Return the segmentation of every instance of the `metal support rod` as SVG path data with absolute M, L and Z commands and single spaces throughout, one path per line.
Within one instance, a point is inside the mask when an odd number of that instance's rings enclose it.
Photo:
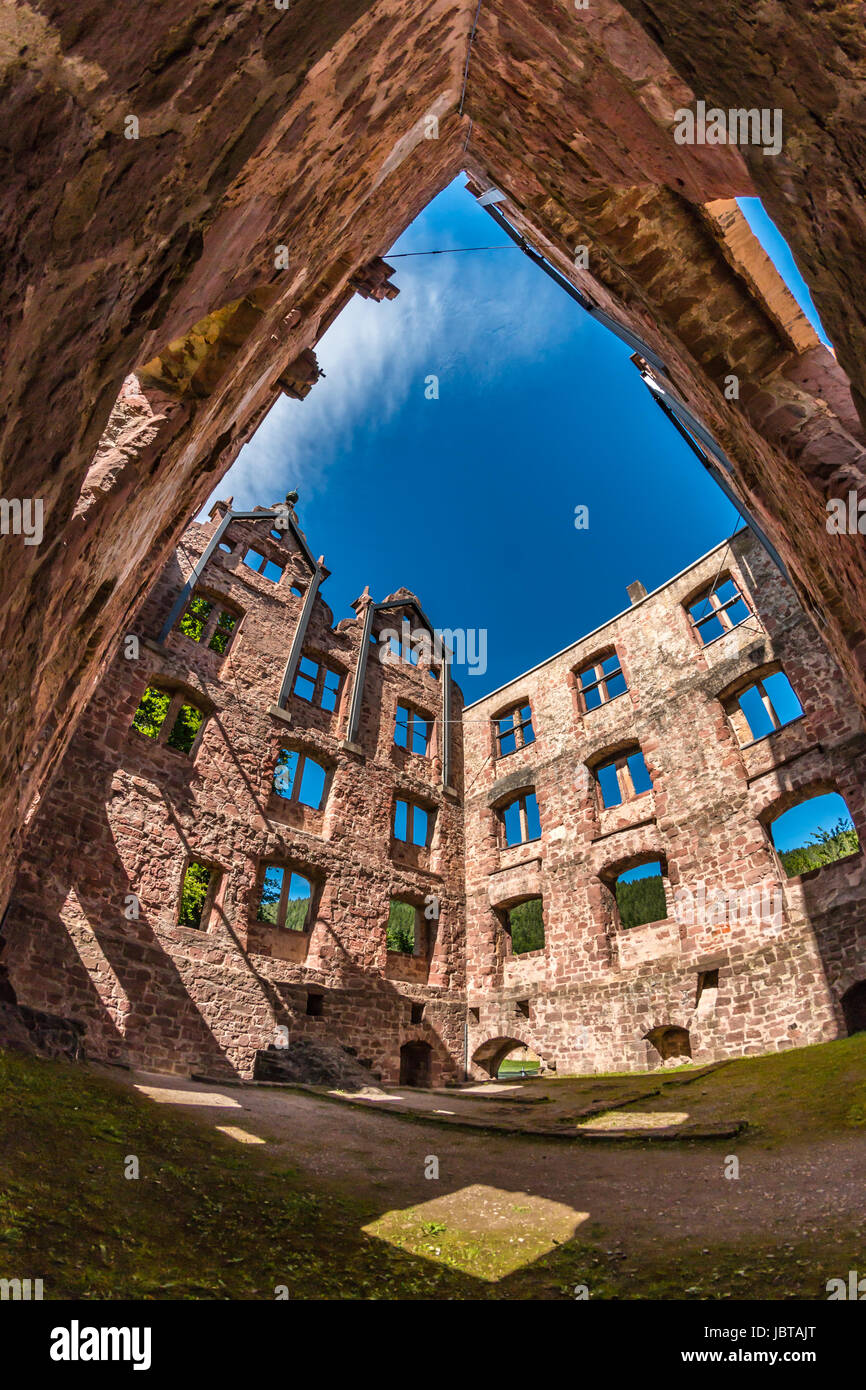
M 179 593 L 161 630 L 157 640 L 162 645 L 166 640 L 195 586 L 233 517 L 232 512 L 227 512 L 220 522 L 217 528 Z
M 634 351 L 638 352 L 659 371 L 667 375 L 667 370 L 661 358 L 635 334 L 602 309 L 583 291 L 573 284 L 517 231 L 494 205 L 486 204 L 483 209 L 495 220 L 497 224 L 541 270 L 593 318 L 604 326 Z
M 678 417 L 675 410 L 666 399 L 653 390 L 651 394 L 659 407 L 694 453 L 719 488 L 728 498 L 739 513 L 746 525 L 751 531 L 787 581 L 794 587 L 788 570 L 778 553 L 741 498 L 736 494 L 723 473 L 692 436 Z
M 370 603 L 365 614 L 363 631 L 354 680 L 346 738 L 348 743 L 356 743 L 362 704 L 366 670 L 373 620 L 379 605 Z
M 450 784 L 451 758 L 451 691 L 450 664 L 447 657 L 443 657 L 440 673 L 440 677 L 442 681 L 442 718 L 443 724 L 442 747 L 442 786 L 447 788 Z
M 318 564 L 307 588 L 299 619 L 293 637 L 283 676 L 277 703 L 280 708 L 284 707 L 291 693 L 310 619 L 321 580 L 321 571 Z

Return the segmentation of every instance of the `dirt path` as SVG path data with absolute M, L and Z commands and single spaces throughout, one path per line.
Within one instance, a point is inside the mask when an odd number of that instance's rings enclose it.
M 737 1143 L 598 1147 L 539 1139 L 482 1135 L 357 1109 L 286 1090 L 226 1087 L 137 1073 L 129 1081 L 157 1102 L 177 1105 L 206 1124 L 226 1127 L 241 1142 L 264 1138 L 267 1147 L 250 1144 L 250 1154 L 269 1153 L 321 1183 L 368 1203 L 383 1218 L 373 1233 L 395 1239 L 402 1218 L 460 1230 L 466 1238 L 499 1236 L 515 1248 L 515 1262 L 577 1235 L 601 1240 L 608 1253 L 674 1241 L 709 1246 L 753 1239 L 757 1232 L 768 1247 L 844 1237 L 862 1250 L 866 1220 L 863 1197 L 866 1144 L 857 1134 L 768 1151 L 744 1144 L 739 1152 L 740 1176 L 736 1181 L 724 1177 L 727 1154 L 738 1154 Z M 438 1180 L 425 1177 L 432 1156 L 438 1161 Z

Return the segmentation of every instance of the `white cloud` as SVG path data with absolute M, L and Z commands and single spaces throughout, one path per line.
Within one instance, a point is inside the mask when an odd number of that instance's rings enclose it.
M 302 403 L 280 396 L 213 496 L 233 495 L 238 509 L 278 501 L 293 486 L 306 498 L 327 487 L 332 463 L 351 452 L 359 430 L 368 431 L 395 417 L 413 392 L 423 397 L 425 377 L 433 373 L 443 382 L 469 379 L 483 388 L 520 361 L 534 359 L 560 337 L 577 331 L 582 315 L 565 297 L 551 297 L 541 273 L 511 250 L 469 257 L 425 257 L 397 263 L 400 296 L 382 304 L 354 297 L 315 348 L 325 376 Z

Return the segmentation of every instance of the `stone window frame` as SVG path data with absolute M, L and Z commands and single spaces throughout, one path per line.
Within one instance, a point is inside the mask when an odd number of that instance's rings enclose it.
M 495 817 L 499 847 L 502 850 L 516 849 L 527 844 L 539 844 L 543 837 L 543 828 L 541 824 L 541 814 L 535 784 L 528 784 L 498 800 L 492 808 Z M 521 839 L 512 844 L 508 844 L 506 830 L 505 813 L 513 804 L 517 804 L 521 831 Z M 539 824 L 539 835 L 530 837 L 528 833 L 529 828 L 526 801 L 531 795 L 535 800 Z
M 197 755 L 206 728 L 213 711 L 211 702 L 203 698 L 199 692 L 168 678 L 162 679 L 156 677 L 148 680 L 136 708 L 136 715 L 147 691 L 151 689 L 170 696 L 170 701 L 156 737 L 152 738 L 136 728 L 133 722 L 128 731 L 143 739 L 148 745 L 166 748 L 168 752 L 193 761 Z M 195 709 L 204 716 L 188 752 L 170 747 L 167 741 L 175 726 L 180 710 L 185 704 Z
M 806 718 L 806 711 L 781 661 L 777 660 L 753 668 L 730 683 L 719 692 L 717 697 L 732 728 L 740 749 L 749 748 Z M 783 722 L 779 720 L 770 695 L 765 689 L 763 682 L 769 677 L 776 674 L 784 675 L 801 708 L 801 713 Z M 768 714 L 774 728 L 756 738 L 752 733 L 748 718 L 739 703 L 740 697 L 747 691 L 756 687 Z M 740 736 L 743 726 L 749 736 L 745 739 Z
M 397 902 L 411 907 L 415 915 L 412 952 L 398 952 L 387 948 L 387 954 L 412 959 L 430 960 L 432 952 L 431 948 L 432 940 L 429 923 L 424 914 L 424 903 L 418 900 L 412 891 L 403 894 L 398 891 L 389 894 L 388 903 L 388 916 L 390 917 L 391 902 Z M 387 946 L 387 918 L 386 920 L 386 948 Z
M 330 791 L 335 769 L 332 764 L 319 760 L 321 755 L 318 749 L 310 749 L 293 743 L 281 742 L 276 750 L 273 760 L 268 788 L 272 795 L 277 798 L 279 805 L 301 806 L 314 814 L 323 814 Z M 312 807 L 306 802 L 300 802 L 300 793 L 302 785 L 304 768 L 308 760 L 324 773 L 324 782 L 320 801 L 317 807 Z M 276 777 L 280 756 L 283 752 L 298 754 L 298 760 L 291 792 L 288 796 L 276 789 Z
M 848 863 L 860 856 L 866 857 L 866 835 L 861 832 L 844 792 L 832 776 L 825 776 L 809 781 L 803 785 L 778 794 L 757 813 L 757 819 L 763 830 L 765 839 L 776 866 L 783 892 L 787 886 L 800 880 L 813 877 L 840 864 Z M 795 875 L 788 874 L 774 841 L 771 829 L 776 820 L 789 811 L 810 801 L 829 794 L 838 795 L 844 803 L 858 838 L 859 848 L 850 854 Z
M 234 601 L 226 599 L 205 587 L 196 587 L 191 594 L 173 629 L 177 635 L 193 643 L 202 650 L 211 650 L 221 660 L 228 656 L 236 641 L 245 613 Z M 203 599 L 211 605 L 211 611 L 206 620 L 201 637 L 196 639 L 181 631 L 180 626 L 196 599 Z M 214 636 L 218 628 L 220 619 L 225 613 L 235 618 L 235 623 L 224 651 L 221 653 L 211 645 Z
M 518 960 L 545 953 L 548 944 L 544 905 L 544 894 L 540 891 L 523 895 L 495 908 L 495 914 L 499 921 L 506 947 L 506 957 Z M 542 906 L 541 911 L 544 940 L 541 946 L 532 948 L 531 950 L 518 952 L 514 950 L 513 941 L 513 931 L 510 919 L 510 915 L 513 909 L 531 901 L 539 901 Z
M 683 606 L 693 637 L 700 649 L 704 650 L 753 618 L 757 619 L 757 614 L 742 585 L 729 569 L 719 574 L 710 584 L 701 586 L 683 601 Z M 717 636 L 704 640 L 700 629 L 715 617 L 724 630 Z M 732 622 L 727 611 L 738 601 L 742 602 L 747 610 L 746 615 L 737 622 Z M 692 617 L 691 608 L 708 599 L 711 609 L 699 619 Z M 718 590 L 728 582 L 732 583 L 736 591 L 733 597 L 723 601 L 719 600 Z
M 636 931 L 659 926 L 677 921 L 675 911 L 676 897 L 671 880 L 668 859 L 664 850 L 651 848 L 611 862 L 598 872 L 598 878 L 608 893 L 611 907 L 611 918 L 616 934 L 627 936 Z M 662 883 L 665 898 L 666 916 L 628 928 L 622 923 L 616 893 L 616 885 L 621 875 L 641 865 L 658 861 L 660 866 Z
M 296 698 L 328 715 L 337 716 L 346 682 L 346 672 L 339 666 L 332 663 L 331 659 L 314 652 L 305 650 L 301 655 L 292 685 L 291 698 Z M 325 689 L 326 678 L 329 674 L 338 677 L 338 682 L 334 694 L 334 709 L 328 709 L 322 702 Z M 313 695 L 308 696 L 299 691 L 298 684 L 301 679 L 313 685 Z M 301 670 L 304 660 L 317 667 L 315 678 Z
M 206 855 L 190 852 L 185 856 L 177 894 L 176 927 L 203 933 L 209 932 L 214 911 L 218 906 L 226 880 L 225 867 Z M 209 870 L 211 875 L 202 908 L 199 925 L 195 926 L 180 920 L 183 891 L 189 869 L 193 864 L 197 864 Z
M 590 659 L 584 660 L 573 669 L 574 685 L 580 715 L 590 714 L 628 693 L 629 687 L 622 660 L 614 643 L 595 653 Z M 625 689 L 611 696 L 607 689 L 607 683 L 618 675 L 622 676 Z M 591 690 L 598 688 L 602 698 L 597 706 L 587 707 L 585 695 Z M 603 664 L 613 656 L 617 659 L 618 665 L 615 671 L 604 673 Z M 596 679 L 585 687 L 581 683 L 581 676 L 592 670 Z
M 397 789 L 394 794 L 391 816 L 391 840 L 396 844 L 405 846 L 411 849 L 430 851 L 432 845 L 436 820 L 436 808 L 419 797 L 412 793 Z M 423 845 L 416 844 L 412 837 L 414 822 L 414 814 L 417 809 L 423 811 L 427 818 L 427 835 Z M 405 803 L 407 810 L 406 839 L 399 837 L 396 832 L 396 823 L 397 807 L 400 802 Z
M 429 760 L 434 756 L 434 740 L 436 721 L 434 717 L 427 714 L 414 704 L 398 697 L 395 706 L 394 731 L 393 743 L 401 752 Z M 415 724 L 422 724 L 427 726 L 426 740 L 424 753 L 420 753 L 412 747 Z M 406 710 L 408 717 L 406 724 L 406 745 L 400 744 L 397 740 L 397 730 L 400 725 L 399 714 L 401 709 Z
M 257 928 L 264 928 L 298 937 L 311 935 L 320 909 L 324 883 L 320 874 L 305 864 L 293 859 L 275 858 L 265 856 L 260 859 L 257 870 L 253 909 L 253 920 Z M 293 874 L 303 878 L 310 884 L 310 898 L 302 929 L 286 927 L 290 889 Z M 283 879 L 275 922 L 270 922 L 259 915 L 266 874 L 272 868 L 283 870 Z
M 268 543 L 262 551 L 255 545 L 251 543 L 245 543 L 245 548 L 240 556 L 239 570 L 245 569 L 272 584 L 276 587 L 280 585 L 285 577 L 288 566 L 288 559 L 283 557 L 277 558 L 267 553 Z M 280 570 L 279 578 L 273 579 L 264 572 L 269 563 Z M 261 556 L 261 564 L 257 567 L 247 563 L 246 556 L 251 553 Z M 270 540 L 269 544 L 273 546 L 274 542 Z
M 537 735 L 534 725 L 535 712 L 533 708 L 531 699 L 527 697 L 509 705 L 491 718 L 491 728 L 494 757 L 498 760 L 512 755 L 524 748 L 534 746 L 537 740 Z M 515 748 L 502 752 L 502 740 L 514 736 Z M 504 730 L 500 727 L 501 723 L 508 718 L 513 718 L 512 728 Z M 524 736 L 526 727 L 531 731 L 532 737 L 528 742 Z M 529 714 L 526 718 L 521 717 L 524 710 L 528 710 Z
M 655 789 L 655 780 L 640 743 L 633 741 L 613 752 L 608 750 L 597 755 L 589 766 L 595 787 L 600 812 L 617 810 L 646 796 L 652 795 Z M 611 806 L 606 805 L 599 775 L 604 769 L 611 766 L 615 768 L 617 781 L 621 795 L 621 801 Z M 627 761 L 637 753 L 641 755 L 648 776 L 652 785 L 640 793 L 635 790 L 631 772 Z

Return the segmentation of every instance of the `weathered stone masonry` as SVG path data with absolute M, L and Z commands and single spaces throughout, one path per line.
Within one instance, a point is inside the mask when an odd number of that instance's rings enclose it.
M 845 1030 L 840 997 L 866 974 L 866 894 L 862 853 L 787 881 L 765 827 L 770 819 L 807 794 L 838 790 L 862 834 L 866 824 L 866 735 L 849 691 L 786 584 L 750 533 L 741 533 L 649 596 L 632 585 L 633 607 L 463 713 L 460 693 L 444 665 L 434 679 L 422 661 L 381 660 L 387 630 L 425 622 L 415 597 L 402 589 L 377 606 L 366 592 L 355 603 L 356 618 L 337 622 L 314 586 L 329 574 L 295 525 L 283 532 L 264 509 L 231 520 L 192 590 L 213 603 L 210 625 L 199 642 L 170 625 L 182 589 L 229 511 L 221 502 L 206 525 L 192 525 L 131 630 L 140 637 L 138 655 L 125 642 L 86 712 L 50 791 L 34 816 L 6 922 L 4 964 L 22 1005 L 73 1020 L 88 1054 L 167 1070 L 251 1072 L 256 1054 L 279 1038 L 314 1038 L 348 1048 L 389 1082 L 401 1077 L 401 1057 L 427 1053 L 433 1084 L 492 1072 L 515 1043 L 526 1043 L 559 1072 L 656 1066 L 656 1029 L 685 1029 L 697 1061 L 829 1039 Z M 728 697 L 775 668 L 785 670 L 804 715 L 754 742 Z M 132 728 L 143 691 L 154 684 L 201 709 L 207 719 L 189 755 Z M 644 857 L 663 862 L 670 913 L 665 920 L 626 930 L 619 924 L 612 879 Z M 257 919 L 266 865 L 295 869 L 315 886 L 310 929 L 298 932 Z M 686 612 L 695 595 L 731 577 L 751 610 L 747 619 L 704 647 Z M 653 789 L 606 810 L 599 801 L 597 765 L 636 746 L 644 755 Z M 328 775 L 318 810 L 278 795 L 273 774 L 282 748 L 312 757 Z M 295 693 L 278 703 L 290 652 L 340 677 L 333 711 Z M 628 689 L 586 713 L 578 697 L 578 672 L 615 652 Z M 506 926 L 509 907 L 533 896 L 543 899 L 544 948 L 516 955 Z M 537 796 L 541 837 L 503 848 L 499 817 L 504 805 L 531 789 Z M 212 890 L 199 927 L 178 925 L 181 885 L 190 859 L 213 868 Z M 386 926 L 392 896 L 419 908 L 417 954 L 387 951 Z M 433 827 L 426 848 L 404 843 L 393 835 L 395 796 L 425 808 Z M 528 704 L 535 741 L 500 755 L 494 721 Z M 396 746 L 398 703 L 433 726 L 426 755 Z M 755 887 L 765 895 L 757 914 L 707 910 L 718 894 L 734 904 Z M 206 638 L 223 610 L 237 621 L 225 654 L 209 649 Z M 242 562 L 249 548 L 283 573 L 275 582 Z M 141 903 L 138 917 L 127 912 L 130 893 Z M 439 917 L 423 918 L 432 898 Z
M 255 1052 L 275 1042 L 281 1025 L 289 1035 L 336 1038 L 384 1076 L 399 1076 L 401 1044 L 417 1040 L 431 1047 L 431 1078 L 438 1083 L 458 1075 L 463 1051 L 462 809 L 456 792 L 442 784 L 441 680 L 406 662 L 381 663 L 376 635 L 407 617 L 417 627 L 417 602 L 405 590 L 389 597 L 393 607 L 374 613 L 358 731 L 350 746 L 344 740 L 370 595 L 358 599 L 355 618 L 338 622 L 317 593 L 303 646 L 304 655 L 341 676 L 336 708 L 331 712 L 291 693 L 283 711 L 275 703 L 312 574 L 301 533 L 276 529 L 273 522 L 232 520 L 223 538 L 233 551 L 215 549 L 195 590 L 239 617 L 225 656 L 173 628 L 163 646 L 156 640 L 183 584 L 227 510 L 219 503 L 207 525 L 192 525 L 133 627 L 141 639 L 138 659 L 119 653 L 92 703 L 33 826 L 6 927 L 8 964 L 19 999 L 85 1023 L 88 1054 L 173 1070 L 211 1070 L 226 1063 L 249 1073 Z M 131 728 L 143 691 L 152 684 L 181 692 L 208 717 L 191 757 Z M 278 929 L 255 919 L 265 862 L 285 865 L 305 875 L 317 889 L 312 931 Z M 282 747 L 309 754 L 329 775 L 320 811 L 282 797 L 273 789 L 274 766 Z M 435 898 L 439 918 L 429 920 L 427 950 L 414 956 L 387 952 L 385 932 L 391 894 L 420 906 Z M 213 866 L 220 874 L 215 900 L 200 929 L 177 924 L 181 885 L 190 858 Z M 429 848 L 405 845 L 390 837 L 395 795 L 412 798 L 432 814 Z M 406 752 L 393 743 L 396 703 L 404 702 L 435 723 L 428 757 Z M 277 584 L 242 563 L 248 548 L 286 568 Z M 452 738 L 452 775 L 462 784 L 460 740 Z M 129 893 L 141 900 L 139 918 L 124 915 Z M 310 992 L 321 996 L 321 1016 L 307 1014 Z M 460 720 L 460 691 L 451 683 L 452 717 Z M 411 1024 L 412 1004 L 423 1005 L 423 1020 Z
M 824 1040 L 845 1031 L 840 996 L 866 973 L 866 891 L 861 854 L 787 881 L 765 827 L 769 820 L 811 793 L 840 791 L 862 836 L 865 824 L 866 744 L 862 723 L 845 684 L 773 565 L 749 532 L 744 532 L 595 632 L 466 711 L 465 755 L 472 788 L 466 799 L 467 988 L 470 1050 L 478 1075 L 493 1068 L 509 1042 L 523 1041 L 559 1071 L 641 1068 L 659 1063 L 659 1053 L 647 1035 L 657 1029 L 687 1029 L 693 1056 L 705 1060 Z M 786 673 L 803 706 L 803 717 L 760 740 L 741 745 L 726 708 L 728 693 L 778 665 Z M 612 879 L 644 858 L 661 861 L 666 875 L 669 919 L 625 930 L 619 924 Z M 732 576 L 753 616 L 704 647 L 691 629 L 686 606 L 703 589 Z M 639 745 L 653 789 L 605 809 L 593 771 L 608 758 Z M 582 712 L 576 674 L 615 651 L 629 689 L 607 703 Z M 541 839 L 504 848 L 496 810 L 527 789 L 537 792 Z M 544 948 L 515 956 L 503 914 L 515 901 L 543 898 Z M 530 704 L 536 741 L 496 758 L 492 719 Z M 764 884 L 764 905 L 744 920 L 741 905 Z M 698 977 L 717 971 L 716 985 L 699 1000 Z M 783 897 L 781 921 L 766 910 L 777 889 Z M 721 894 L 732 907 L 726 914 L 712 909 Z

